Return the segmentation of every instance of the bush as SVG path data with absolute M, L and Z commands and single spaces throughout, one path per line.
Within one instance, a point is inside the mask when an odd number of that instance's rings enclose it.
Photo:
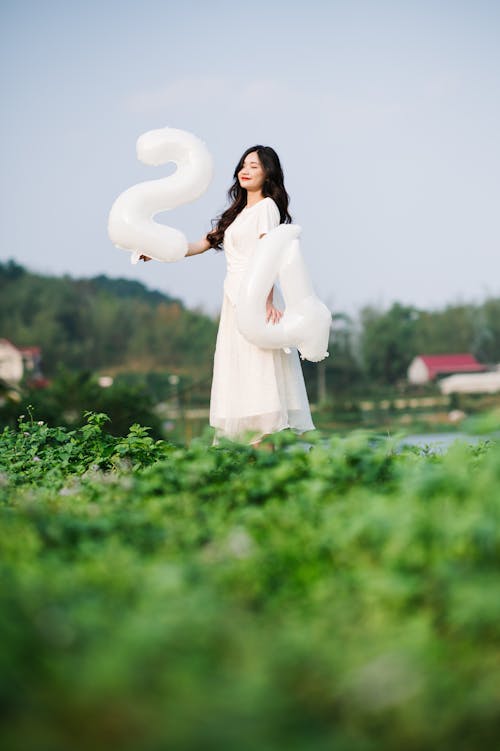
M 124 440 L 103 433 L 104 415 L 88 415 L 87 427 L 69 432 L 28 423 L 1 435 L 1 487 L 0 698 L 5 709 L 4 748 L 34 749 L 176 749 L 300 751 L 434 749 L 459 751 L 495 747 L 498 741 L 498 653 L 500 638 L 500 448 L 492 443 L 473 448 L 457 444 L 444 456 L 396 449 L 394 444 L 364 433 L 314 443 L 311 449 L 284 433 L 276 437 L 274 453 L 231 444 L 210 448 L 206 437 L 183 449 L 149 439 L 145 429 L 136 426 Z

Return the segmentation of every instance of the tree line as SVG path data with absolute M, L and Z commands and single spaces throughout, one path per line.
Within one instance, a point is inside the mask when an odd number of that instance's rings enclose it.
M 44 276 L 30 271 L 12 261 L 0 264 L 0 336 L 8 339 L 18 346 L 38 345 L 42 349 L 44 374 L 50 378 L 63 366 L 69 370 L 140 372 L 165 371 L 183 373 L 193 381 L 204 381 L 207 400 L 218 321 L 199 311 L 188 310 L 180 300 L 147 288 L 139 282 L 125 279 L 111 279 L 103 275 L 88 279 Z M 490 297 L 479 303 L 455 303 L 430 311 L 396 302 L 388 308 L 365 306 L 355 317 L 335 311 L 330 356 L 323 364 L 328 392 L 341 393 L 394 386 L 404 380 L 409 363 L 417 354 L 439 354 L 471 352 L 483 363 L 500 363 L 500 298 Z M 303 363 L 307 384 L 314 401 L 318 364 Z
M 181 301 L 161 292 L 149 290 L 142 283 L 125 279 L 111 279 L 103 275 L 88 279 L 45 276 L 31 272 L 10 260 L 0 265 L 0 337 L 7 338 L 17 346 L 41 346 L 44 375 L 53 376 L 61 365 L 70 369 L 128 369 L 143 372 L 161 367 L 175 370 L 205 368 L 209 362 L 216 338 L 216 321 L 204 314 L 187 309 Z

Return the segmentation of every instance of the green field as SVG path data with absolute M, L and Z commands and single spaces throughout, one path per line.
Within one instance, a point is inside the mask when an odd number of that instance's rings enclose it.
M 274 452 L 233 445 L 211 448 L 208 435 L 183 448 L 148 439 L 146 430 L 135 426 L 125 439 L 102 432 L 105 416 L 89 414 L 86 426 L 73 431 L 49 427 L 29 418 L 0 435 L 0 700 L 3 707 L 1 746 L 6 751 L 79 751 L 83 749 L 136 751 L 464 751 L 496 748 L 500 737 L 500 446 L 492 441 L 472 447 L 457 443 L 445 456 L 414 450 L 397 451 L 395 443 L 365 432 L 313 442 L 312 449 L 284 434 L 278 435 Z

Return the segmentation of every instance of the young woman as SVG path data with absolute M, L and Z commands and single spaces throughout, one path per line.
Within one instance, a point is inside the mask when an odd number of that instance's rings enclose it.
M 298 354 L 295 348 L 288 354 L 281 350 L 266 350 L 249 343 L 240 333 L 237 327 L 235 307 L 238 299 L 238 292 L 246 267 L 259 239 L 281 223 L 291 223 L 291 218 L 288 212 L 289 197 L 284 186 L 283 173 L 278 155 L 271 147 L 257 145 L 247 149 L 236 166 L 233 183 L 228 192 L 230 206 L 215 222 L 212 231 L 199 241 L 188 245 L 188 256 L 200 254 L 211 248 L 225 249 L 227 272 L 224 283 L 224 296 L 215 350 L 210 409 L 210 425 L 215 428 L 214 444 L 221 437 L 258 444 L 264 435 L 290 428 L 299 433 L 314 429 Z M 275 306 L 275 287 L 270 290 L 263 314 L 270 326 L 277 323 L 282 316 L 281 310 Z

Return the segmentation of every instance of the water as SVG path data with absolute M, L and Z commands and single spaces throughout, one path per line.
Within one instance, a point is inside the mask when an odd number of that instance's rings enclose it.
M 475 445 L 490 440 L 495 440 L 494 436 L 482 435 L 469 435 L 465 433 L 457 432 L 449 433 L 416 434 L 407 436 L 399 442 L 400 447 L 407 445 L 411 446 L 415 446 L 423 448 L 428 447 L 435 453 L 445 453 L 455 441 L 465 442 L 470 445 Z
M 429 449 L 431 453 L 439 454 L 443 454 L 457 441 L 472 445 L 477 445 L 490 440 L 500 444 L 500 433 L 485 435 L 470 435 L 463 432 L 450 432 L 446 433 L 427 433 L 409 435 L 400 440 L 397 445 L 400 449 L 405 446 L 415 446 L 424 449 Z M 310 450 L 314 445 L 306 442 L 299 442 L 304 450 Z M 324 444 L 328 445 L 328 439 L 324 438 Z

